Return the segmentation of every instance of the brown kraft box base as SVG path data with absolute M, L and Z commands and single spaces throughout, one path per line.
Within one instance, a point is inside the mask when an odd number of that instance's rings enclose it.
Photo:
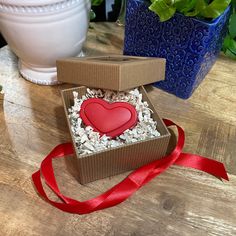
M 153 111 L 152 117 L 157 123 L 157 129 L 161 135 L 155 138 L 145 140 L 131 144 L 126 144 L 123 146 L 109 149 L 99 152 L 92 154 L 82 156 L 78 154 L 68 115 L 68 110 L 74 103 L 73 91 L 78 92 L 80 97 L 86 94 L 86 86 L 62 90 L 62 98 L 67 119 L 68 124 L 72 139 L 76 155 L 75 156 L 77 161 L 78 173 L 78 179 L 81 184 L 85 184 L 89 182 L 114 175 L 131 170 L 135 169 L 160 158 L 166 155 L 167 148 L 169 143 L 170 134 L 163 122 L 158 115 L 155 109 L 151 103 L 143 86 L 139 87 L 139 89 L 143 96 L 143 100 L 147 101 L 150 107 Z

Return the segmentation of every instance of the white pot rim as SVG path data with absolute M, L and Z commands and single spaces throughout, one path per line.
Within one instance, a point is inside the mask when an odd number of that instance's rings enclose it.
M 39 1 L 35 0 L 0 0 L 0 4 L 16 6 L 33 6 L 31 7 L 38 6 L 42 6 L 54 4 L 65 2 L 70 2 L 74 0 L 37 0 Z

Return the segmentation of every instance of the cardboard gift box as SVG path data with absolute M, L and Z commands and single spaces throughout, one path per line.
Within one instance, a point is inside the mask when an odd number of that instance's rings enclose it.
M 80 58 L 68 58 L 57 61 L 58 80 L 70 83 L 83 85 L 85 86 L 62 90 L 62 98 L 69 128 L 74 146 L 78 168 L 78 181 L 83 184 L 99 179 L 114 175 L 137 168 L 143 165 L 165 156 L 169 142 L 170 134 L 148 97 L 144 87 L 142 85 L 147 84 L 164 79 L 165 73 L 165 59 L 157 59 L 111 55 L 113 56 L 107 56 Z M 73 135 L 67 109 L 73 106 L 74 100 L 73 91 L 78 92 L 80 97 L 86 94 L 87 87 L 115 90 L 120 91 L 138 87 L 143 96 L 143 98 L 149 105 L 153 112 L 152 117 L 157 123 L 157 130 L 162 134 L 158 137 L 148 139 L 130 144 L 125 144 L 119 147 L 109 149 L 91 154 L 81 156 L 78 152 Z

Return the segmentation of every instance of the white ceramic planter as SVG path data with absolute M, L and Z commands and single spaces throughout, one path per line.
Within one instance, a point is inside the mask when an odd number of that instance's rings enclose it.
M 89 20 L 90 0 L 42 0 L 38 1 L 34 0 L 0 0 L 0 30 L 10 47 L 19 58 L 19 68 L 20 72 L 25 79 L 38 84 L 50 85 L 58 83 L 56 76 L 56 60 L 64 57 L 77 56 L 82 54 L 82 47 L 86 37 Z

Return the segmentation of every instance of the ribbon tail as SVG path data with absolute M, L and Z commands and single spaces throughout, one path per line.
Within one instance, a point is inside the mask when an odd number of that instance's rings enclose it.
M 186 167 L 190 167 L 198 170 L 203 171 L 216 177 L 224 179 L 228 181 L 229 181 L 229 179 L 225 168 L 223 163 L 219 162 L 215 160 L 204 157 L 197 155 L 185 153 L 181 153 L 179 157 L 175 162 L 174 164 L 177 165 Z

